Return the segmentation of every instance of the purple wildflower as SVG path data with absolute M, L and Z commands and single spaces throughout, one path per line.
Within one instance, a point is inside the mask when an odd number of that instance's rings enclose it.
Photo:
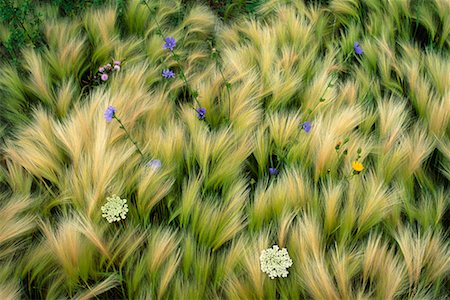
M 106 70 L 105 69 L 102 65 L 102 67 L 99 67 L 99 72 L 102 73 Z
M 114 67 L 114 71 L 118 71 L 122 68 L 118 65 L 115 65 Z
M 113 117 L 115 116 L 115 112 L 117 111 L 113 106 L 109 106 L 106 110 L 104 114 L 104 116 L 107 121 L 107 122 L 111 122 Z
M 104 81 L 108 80 L 108 75 L 105 73 L 101 75 L 101 80 Z
M 164 69 L 162 73 L 162 76 L 166 78 L 174 78 L 175 74 L 174 72 L 169 69 Z
M 363 51 L 358 42 L 354 42 L 354 47 L 353 45 L 356 54 L 361 55 L 363 54 Z
M 160 160 L 156 159 L 153 159 L 147 163 L 146 166 L 147 167 L 153 170 L 154 171 L 159 170 L 157 169 L 161 168 L 162 164 Z
M 115 60 L 113 64 L 116 66 L 120 66 L 121 64 L 121 62 L 116 60 L 116 62 Z
M 312 125 L 310 121 L 307 121 L 302 124 L 301 125 L 302 129 L 307 133 L 309 133 L 312 127 Z
M 269 171 L 270 175 L 277 175 L 279 173 L 278 169 L 274 168 L 270 167 L 272 168 L 269 168 Z
M 197 110 L 196 108 L 197 114 L 197 116 L 200 120 L 205 118 L 206 110 L 205 108 L 198 108 Z
M 174 37 L 167 37 L 163 40 L 165 40 L 165 45 L 164 43 L 163 48 L 164 50 L 168 49 L 173 50 L 176 46 L 176 41 Z

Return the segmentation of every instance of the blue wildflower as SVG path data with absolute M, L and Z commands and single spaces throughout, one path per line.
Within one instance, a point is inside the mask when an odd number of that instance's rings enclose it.
M 174 78 L 175 74 L 174 72 L 169 69 L 164 69 L 162 73 L 162 76 L 166 78 Z
M 353 45 L 356 54 L 361 55 L 363 54 L 363 51 L 358 42 L 354 42 L 354 47 Z
M 206 114 L 206 109 L 204 108 L 199 108 L 195 110 L 197 111 L 197 117 L 200 119 L 204 119 Z
M 280 172 L 275 168 L 271 168 L 273 167 L 269 168 L 269 171 L 270 175 L 276 175 Z
M 115 112 L 117 111 L 113 106 L 109 106 L 106 110 L 104 114 L 105 118 L 108 121 L 106 122 L 111 122 L 113 117 L 115 116 Z
M 305 132 L 308 133 L 309 133 L 312 127 L 312 125 L 310 121 L 307 121 L 305 122 L 300 125 Z
M 174 37 L 167 37 L 163 40 L 165 40 L 165 45 L 164 43 L 163 48 L 164 50 L 168 49 L 173 50 L 176 46 L 176 41 Z
M 160 167 L 161 169 L 162 164 L 160 160 L 156 159 L 153 159 L 147 163 L 146 166 L 151 169 L 155 171 L 159 169 Z

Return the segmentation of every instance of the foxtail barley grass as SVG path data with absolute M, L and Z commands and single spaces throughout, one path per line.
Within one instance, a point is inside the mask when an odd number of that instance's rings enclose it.
M 450 6 L 448 1 L 333 0 L 329 1 L 260 1 L 251 16 L 242 14 L 231 22 L 224 22 L 207 6 L 174 0 L 127 1 L 122 9 L 110 4 L 87 10 L 75 18 L 56 18 L 55 8 L 49 4 L 42 5 L 44 49 L 24 48 L 19 65 L 0 64 L 0 299 L 326 299 L 444 299 L 449 295 L 450 249 L 448 239 L 450 183 Z M 272 278 L 261 267 L 261 253 L 275 245 L 285 248 L 292 262 L 287 277 Z M 127 201 L 126 217 L 110 224 L 102 215 L 102 209 L 113 194 Z M 121 64 L 102 81 L 100 68 L 117 61 Z M 111 123 L 103 117 L 109 105 L 115 108 Z

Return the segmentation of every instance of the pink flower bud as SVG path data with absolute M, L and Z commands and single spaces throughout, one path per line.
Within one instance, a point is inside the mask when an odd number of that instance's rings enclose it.
M 108 75 L 106 74 L 102 74 L 101 76 L 101 80 L 104 81 L 108 80 Z

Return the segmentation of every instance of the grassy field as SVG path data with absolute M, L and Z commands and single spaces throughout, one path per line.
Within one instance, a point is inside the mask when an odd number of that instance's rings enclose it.
M 21 33 L 24 48 L 2 47 L 0 69 L 0 299 L 447 299 L 449 293 L 450 249 L 449 245 L 450 157 L 450 0 L 339 0 L 321 1 L 301 0 L 221 1 L 132 0 L 108 2 L 71 13 L 45 1 L 36 1 L 36 23 L 17 18 L 0 26 L 0 38 L 5 46 L 13 34 L 12 23 Z

